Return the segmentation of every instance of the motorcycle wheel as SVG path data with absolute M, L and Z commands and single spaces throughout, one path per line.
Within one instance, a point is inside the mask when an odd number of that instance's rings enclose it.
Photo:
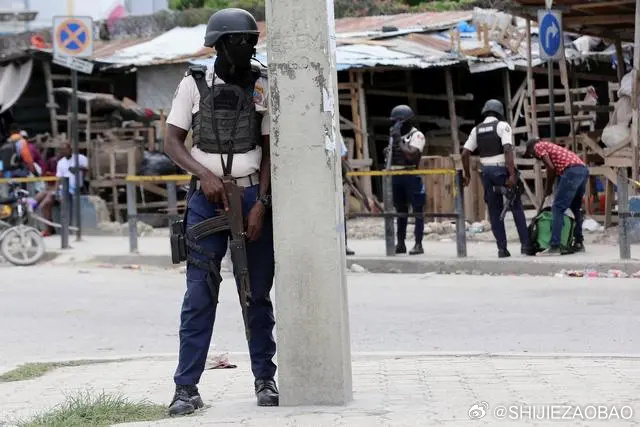
M 12 264 L 19 266 L 29 266 L 38 262 L 45 255 L 45 243 L 39 231 L 35 228 L 21 225 L 6 230 L 3 235 L 0 244 L 0 255 Z

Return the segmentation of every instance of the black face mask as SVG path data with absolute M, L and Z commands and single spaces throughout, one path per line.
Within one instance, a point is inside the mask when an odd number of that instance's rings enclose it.
M 410 122 L 405 122 L 402 124 L 401 133 L 402 135 L 406 135 L 407 134 L 412 130 L 413 126 Z
M 251 59 L 255 54 L 255 45 L 257 42 L 257 36 L 242 34 L 234 34 L 226 37 L 217 47 L 218 55 L 216 59 L 215 68 L 216 74 L 220 76 L 225 82 L 242 86 L 248 86 L 251 82 Z

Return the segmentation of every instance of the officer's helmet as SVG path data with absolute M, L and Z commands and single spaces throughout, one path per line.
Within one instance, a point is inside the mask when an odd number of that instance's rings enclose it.
M 414 111 L 409 106 L 405 105 L 398 105 L 392 109 L 390 116 L 390 120 L 394 122 L 399 121 L 408 121 L 414 117 Z
M 246 34 L 254 36 L 257 43 L 259 32 L 256 20 L 250 13 L 245 10 L 236 8 L 226 8 L 217 12 L 209 19 L 206 31 L 204 46 L 209 47 L 214 47 L 216 43 L 222 36 L 230 34 Z
M 501 101 L 495 99 L 491 99 L 486 102 L 483 108 L 481 113 L 483 117 L 484 117 L 491 113 L 497 114 L 500 117 L 504 117 L 505 112 L 504 111 L 504 107 Z

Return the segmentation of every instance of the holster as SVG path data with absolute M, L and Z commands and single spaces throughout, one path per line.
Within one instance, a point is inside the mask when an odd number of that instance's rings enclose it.
M 170 227 L 170 241 L 172 264 L 178 264 L 187 260 L 187 248 L 184 223 L 184 220 L 179 220 L 172 223 Z

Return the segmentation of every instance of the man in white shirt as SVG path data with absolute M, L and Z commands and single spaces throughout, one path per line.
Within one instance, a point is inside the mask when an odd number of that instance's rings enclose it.
M 79 170 L 80 182 L 78 185 L 83 185 L 85 175 L 88 171 L 89 165 L 87 156 L 80 154 L 74 157 L 70 143 L 64 143 L 60 149 L 60 158 L 57 163 L 56 168 L 56 176 L 58 179 L 59 185 L 57 190 L 49 191 L 42 191 L 37 194 L 35 199 L 41 209 L 44 218 L 50 221 L 53 220 L 52 213 L 52 209 L 55 203 L 63 197 L 61 179 L 64 178 L 69 178 L 69 201 L 74 197 L 76 185 L 75 170 L 77 166 Z M 53 229 L 47 226 L 42 235 L 47 236 L 52 235 Z M 69 209 L 70 219 L 74 210 Z
M 498 257 L 503 258 L 511 257 L 507 247 L 507 241 L 504 220 L 500 218 L 504 205 L 503 194 L 501 189 L 508 188 L 510 192 L 510 197 L 514 197 L 511 209 L 521 242 L 521 252 L 527 255 L 531 253 L 528 231 L 520 193 L 518 189 L 518 177 L 513 149 L 512 130 L 510 126 L 504 119 L 504 107 L 501 101 L 493 99 L 486 102 L 482 110 L 483 122 L 473 128 L 464 146 L 462 156 L 464 172 L 464 185 L 468 185 L 470 179 L 469 160 L 472 153 L 477 153 L 480 158 L 485 201 L 488 207 L 492 229 L 498 248 Z
M 415 221 L 414 235 L 415 239 L 415 246 L 408 254 L 413 255 L 424 254 L 422 243 L 424 232 L 424 207 L 426 199 L 426 193 L 422 176 L 416 175 L 399 175 L 392 177 L 393 201 L 396 212 L 405 215 L 397 218 L 397 239 L 396 254 L 403 254 L 408 251 L 405 244 L 409 207 L 411 205 Z M 399 170 L 418 169 L 426 141 L 423 133 L 413 126 L 412 121 L 414 117 L 414 111 L 407 105 L 398 105 L 391 112 L 390 119 L 393 124 L 390 130 L 390 135 L 393 140 L 391 164 L 392 169 Z
M 221 178 L 230 176 L 242 192 L 242 212 L 231 212 L 232 216 L 242 215 L 246 220 L 245 240 L 247 268 L 250 278 L 250 295 L 247 308 L 249 348 L 258 406 L 278 406 L 278 391 L 274 380 L 276 365 L 272 362 L 277 347 L 272 332 L 275 323 L 272 304 L 269 294 L 273 285 L 274 262 L 270 190 L 269 118 L 268 114 L 266 70 L 251 63 L 259 35 L 257 24 L 252 14 L 240 9 L 222 9 L 210 17 L 205 36 L 205 47 L 215 47 L 217 55 L 214 65 L 207 67 L 192 66 L 175 91 L 172 108 L 167 120 L 166 152 L 172 160 L 194 176 L 188 198 L 184 224 L 184 236 L 187 248 L 187 286 L 181 314 L 179 362 L 174 377 L 176 391 L 169 408 L 170 415 L 187 415 L 204 406 L 197 387 L 204 368 L 213 330 L 220 281 L 219 268 L 228 246 L 229 230 L 219 231 L 199 237 L 193 226 L 217 218 L 230 208 Z M 189 153 L 184 143 L 189 130 L 193 130 L 193 147 Z M 244 266 L 234 265 L 234 273 L 240 274 Z M 241 241 L 232 248 L 232 262 L 236 264 L 234 253 Z

